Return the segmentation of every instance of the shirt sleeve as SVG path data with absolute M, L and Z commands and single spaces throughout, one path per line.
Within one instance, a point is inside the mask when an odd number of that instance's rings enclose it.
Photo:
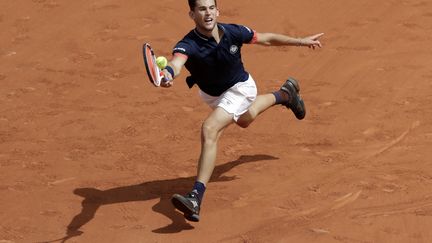
M 239 30 L 241 37 L 243 43 L 251 44 L 255 43 L 257 39 L 256 35 L 256 31 L 253 30 L 245 26 L 241 25 L 239 25 Z
M 191 47 L 188 43 L 184 41 L 179 41 L 173 49 L 172 54 L 175 55 L 179 55 L 187 57 L 191 56 L 193 53 L 193 51 Z

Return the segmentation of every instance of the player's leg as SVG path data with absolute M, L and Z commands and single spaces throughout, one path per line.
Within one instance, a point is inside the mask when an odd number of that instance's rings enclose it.
M 191 192 L 185 196 L 177 194 L 173 195 L 172 202 L 176 208 L 184 213 L 186 219 L 197 222 L 199 218 L 200 205 L 202 201 L 206 186 L 211 176 L 215 166 L 217 151 L 217 143 L 224 129 L 229 125 L 233 123 L 233 114 L 229 113 L 220 107 L 216 107 L 210 114 L 203 123 L 201 130 L 201 152 L 198 164 L 198 172 L 197 179 Z
M 226 127 L 234 122 L 233 119 L 232 114 L 230 114 L 223 109 L 218 107 L 210 114 L 204 122 L 201 129 L 201 152 L 199 160 L 197 181 L 201 181 L 205 186 L 208 182 L 214 169 L 217 151 L 217 143 L 219 138 L 223 131 Z
M 248 127 L 256 118 L 260 114 L 269 108 L 276 104 L 281 104 L 292 110 L 296 117 L 300 120 L 305 117 L 305 106 L 303 101 L 299 93 L 300 89 L 299 86 L 298 81 L 292 78 L 290 78 L 282 85 L 281 89 L 272 93 L 263 95 L 259 95 L 254 102 L 250 107 L 247 112 L 242 115 L 237 122 L 238 125 L 244 128 Z
M 276 102 L 276 100 L 275 95 L 270 93 L 271 94 L 258 95 L 255 101 L 254 101 L 250 107 L 247 112 L 240 116 L 240 117 L 237 122 L 237 124 L 241 127 L 245 128 L 249 126 L 255 119 L 257 116 L 269 108 L 273 106 Z

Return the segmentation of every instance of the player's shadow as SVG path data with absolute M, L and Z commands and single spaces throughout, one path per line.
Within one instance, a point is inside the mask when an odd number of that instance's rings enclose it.
M 191 188 L 194 182 L 195 177 L 160 180 L 145 182 L 140 184 L 113 188 L 105 190 L 100 190 L 93 188 L 78 188 L 74 190 L 74 194 L 78 195 L 84 198 L 82 202 L 82 209 L 80 213 L 75 216 L 69 224 L 67 228 L 66 236 L 54 241 L 59 241 L 64 242 L 69 239 L 82 234 L 80 228 L 86 224 L 94 218 L 96 212 L 101 206 L 111 204 L 135 201 L 145 201 L 160 198 L 160 201 L 152 207 L 153 211 L 160 213 L 172 220 L 170 224 L 161 228 L 153 230 L 153 232 L 164 234 L 180 232 L 180 231 L 194 229 L 184 218 L 182 214 L 176 211 L 170 203 L 170 199 L 173 193 L 187 193 Z M 224 176 L 225 173 L 238 165 L 265 160 L 277 160 L 278 158 L 267 155 L 242 155 L 237 160 L 216 166 L 209 182 L 218 182 L 234 180 L 236 176 Z

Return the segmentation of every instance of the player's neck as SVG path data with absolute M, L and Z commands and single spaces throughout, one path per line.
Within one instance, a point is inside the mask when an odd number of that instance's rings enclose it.
M 212 35 L 214 39 L 215 39 L 217 43 L 219 43 L 224 33 L 223 30 L 216 25 L 216 26 L 212 32 Z

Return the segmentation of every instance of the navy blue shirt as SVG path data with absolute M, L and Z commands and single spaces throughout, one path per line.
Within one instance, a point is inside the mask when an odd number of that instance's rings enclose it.
M 178 42 L 173 51 L 173 55 L 180 53 L 187 56 L 187 60 L 185 64 L 186 69 L 191 73 L 187 80 L 188 85 L 190 88 L 196 83 L 202 91 L 212 96 L 218 96 L 237 83 L 248 80 L 249 75 L 245 70 L 241 58 L 241 48 L 244 43 L 250 43 L 254 40 L 255 32 L 247 27 L 240 25 L 218 23 L 218 27 L 223 31 L 223 36 L 219 43 L 212 37 L 210 38 L 201 34 L 195 29 L 189 32 L 182 40 Z

